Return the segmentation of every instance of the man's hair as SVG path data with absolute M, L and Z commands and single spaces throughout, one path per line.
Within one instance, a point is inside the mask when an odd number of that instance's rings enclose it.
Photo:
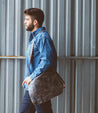
M 42 10 L 38 8 L 28 8 L 30 9 L 26 9 L 24 12 L 24 14 L 31 16 L 32 20 L 36 19 L 38 21 L 39 27 L 41 27 L 43 23 L 44 19 L 44 14 Z

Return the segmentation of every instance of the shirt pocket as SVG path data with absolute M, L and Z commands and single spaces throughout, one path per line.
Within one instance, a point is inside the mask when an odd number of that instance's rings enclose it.
M 34 44 L 33 51 L 33 55 L 34 57 L 38 55 L 39 53 L 38 46 L 37 48 L 36 44 Z

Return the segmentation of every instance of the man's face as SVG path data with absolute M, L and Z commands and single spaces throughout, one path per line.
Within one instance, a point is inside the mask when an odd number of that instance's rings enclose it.
M 25 27 L 27 31 L 32 31 L 34 29 L 34 25 L 32 20 L 30 16 L 29 15 L 25 15 L 25 20 L 24 21 Z

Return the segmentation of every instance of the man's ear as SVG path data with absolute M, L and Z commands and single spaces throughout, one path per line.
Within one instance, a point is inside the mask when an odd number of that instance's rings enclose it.
M 33 23 L 35 25 L 39 24 L 37 23 L 39 22 L 35 19 Z

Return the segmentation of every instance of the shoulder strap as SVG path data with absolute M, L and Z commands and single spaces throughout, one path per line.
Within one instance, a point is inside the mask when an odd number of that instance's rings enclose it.
M 31 47 L 30 57 L 28 70 L 28 74 L 29 76 L 30 66 L 30 65 L 32 61 L 32 58 L 34 45 L 35 38 L 32 43 L 32 49 Z
M 34 45 L 35 38 L 32 43 L 32 49 L 31 47 L 30 57 L 28 70 L 28 75 L 29 77 L 30 65 L 32 61 L 32 58 Z M 39 32 L 36 36 L 40 33 L 45 31 L 40 31 L 42 32 Z

